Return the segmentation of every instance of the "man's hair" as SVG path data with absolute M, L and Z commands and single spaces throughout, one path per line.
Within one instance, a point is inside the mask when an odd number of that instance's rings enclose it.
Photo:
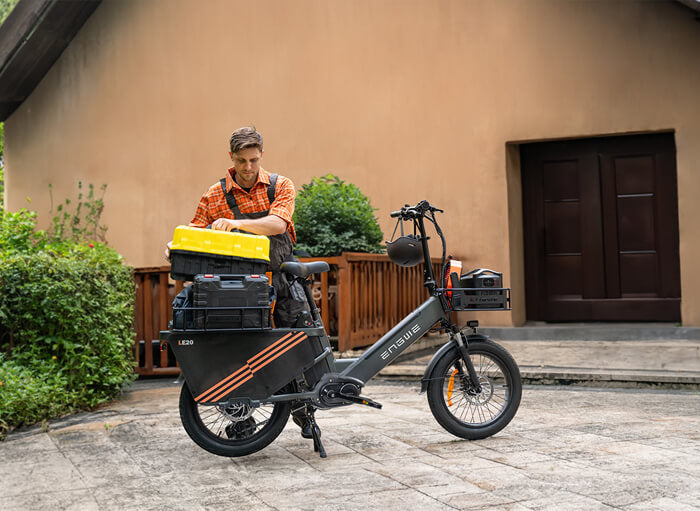
M 246 148 L 255 147 L 262 151 L 263 149 L 263 140 L 262 135 L 258 132 L 254 126 L 246 126 L 238 129 L 233 132 L 230 138 L 230 147 L 231 153 L 236 153 L 241 150 Z

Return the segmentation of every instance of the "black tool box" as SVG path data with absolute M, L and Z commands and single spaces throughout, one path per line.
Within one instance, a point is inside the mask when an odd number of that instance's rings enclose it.
M 255 274 L 213 275 L 195 275 L 193 297 L 194 327 L 198 329 L 271 329 L 271 306 L 274 296 L 274 292 L 269 284 L 269 280 L 265 275 Z

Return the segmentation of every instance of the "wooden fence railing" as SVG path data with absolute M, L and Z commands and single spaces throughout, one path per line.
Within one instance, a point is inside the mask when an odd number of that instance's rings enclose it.
M 428 296 L 423 284 L 423 264 L 410 268 L 403 268 L 394 264 L 384 254 L 344 253 L 338 257 L 301 258 L 302 261 L 325 260 L 331 267 L 331 271 L 316 276 L 312 289 L 314 297 L 330 337 L 337 337 L 339 352 L 370 345 L 422 302 Z M 178 374 L 179 370 L 170 352 L 158 350 L 158 335 L 160 330 L 165 330 L 171 318 L 171 305 L 174 298 L 183 288 L 183 282 L 169 280 L 170 266 L 135 269 L 134 276 L 137 285 L 135 315 L 136 336 L 135 340 L 136 372 L 141 375 Z M 433 258 L 434 275 L 440 275 L 440 261 Z
M 135 326 L 136 334 L 134 348 L 136 359 L 136 372 L 141 375 L 177 375 L 180 371 L 172 357 L 168 360 L 169 351 L 161 351 L 158 347 L 159 331 L 167 329 L 168 323 L 172 318 L 172 302 L 174 298 L 184 287 L 182 281 L 169 281 L 170 265 L 166 266 L 135 269 L 134 276 L 136 287 L 135 312 Z

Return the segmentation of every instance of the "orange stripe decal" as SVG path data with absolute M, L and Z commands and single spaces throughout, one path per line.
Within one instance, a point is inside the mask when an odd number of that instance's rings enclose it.
M 253 373 L 261 369 L 273 361 L 281 355 L 295 346 L 307 338 L 305 335 L 287 346 L 281 351 L 272 358 L 257 366 L 253 369 Z
M 279 345 L 286 341 L 288 339 L 293 336 L 293 333 L 289 333 L 281 338 L 271 345 L 247 361 L 247 362 L 251 362 L 273 350 Z
M 255 357 L 260 359 L 256 361 L 254 361 L 251 359 L 247 361 L 252 370 L 255 371 L 267 364 L 269 361 L 273 360 L 281 354 L 280 350 L 291 344 L 292 345 L 296 344 L 301 340 L 302 340 L 305 334 L 301 333 L 296 336 L 290 339 L 283 344 L 279 346 L 272 352 L 267 355 L 263 358 Z
M 220 395 L 223 391 L 224 395 L 230 389 L 244 378 L 248 379 L 254 375 L 247 366 L 244 366 L 245 371 L 234 379 L 228 383 L 224 386 L 207 393 L 202 400 L 210 401 L 215 399 L 216 395 Z
M 237 377 L 243 371 L 247 368 L 249 369 L 249 365 L 245 365 L 237 371 L 228 376 L 195 398 L 196 401 L 199 401 L 218 388 L 222 385 L 228 382 L 233 378 Z M 264 350 L 252 358 L 254 359 L 263 354 L 274 348 L 284 341 L 284 340 L 293 335 L 294 334 L 290 333 L 281 338 Z
M 253 377 L 255 373 L 304 340 L 309 338 L 304 332 L 293 332 L 284 336 L 251 358 L 240 368 L 208 389 L 195 398 L 196 402 L 205 401 L 216 401 L 242 385 Z
M 247 369 L 247 365 L 240 368 L 240 369 L 228 376 L 224 379 L 205 391 L 194 400 L 198 401 L 204 397 L 207 394 L 215 390 L 222 385 L 223 385 L 232 379 L 238 377 L 241 373 Z

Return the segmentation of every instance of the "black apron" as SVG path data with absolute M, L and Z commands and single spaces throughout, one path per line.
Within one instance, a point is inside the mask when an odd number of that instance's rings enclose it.
M 307 303 L 303 289 L 299 283 L 290 284 L 280 270 L 281 263 L 287 261 L 294 261 L 293 245 L 288 231 L 281 234 L 268 236 L 270 243 L 270 270 L 272 274 L 272 280 L 271 284 L 275 290 L 277 297 L 274 313 L 275 327 L 280 328 L 294 326 L 298 315 L 302 312 L 310 310 Z M 229 206 L 234 215 L 234 219 L 255 219 L 264 217 L 269 214 L 269 210 L 251 213 L 242 213 L 237 204 L 233 192 L 226 191 L 226 178 L 221 178 L 220 184 Z M 270 184 L 267 191 L 269 203 L 273 204 L 278 174 L 270 174 Z

